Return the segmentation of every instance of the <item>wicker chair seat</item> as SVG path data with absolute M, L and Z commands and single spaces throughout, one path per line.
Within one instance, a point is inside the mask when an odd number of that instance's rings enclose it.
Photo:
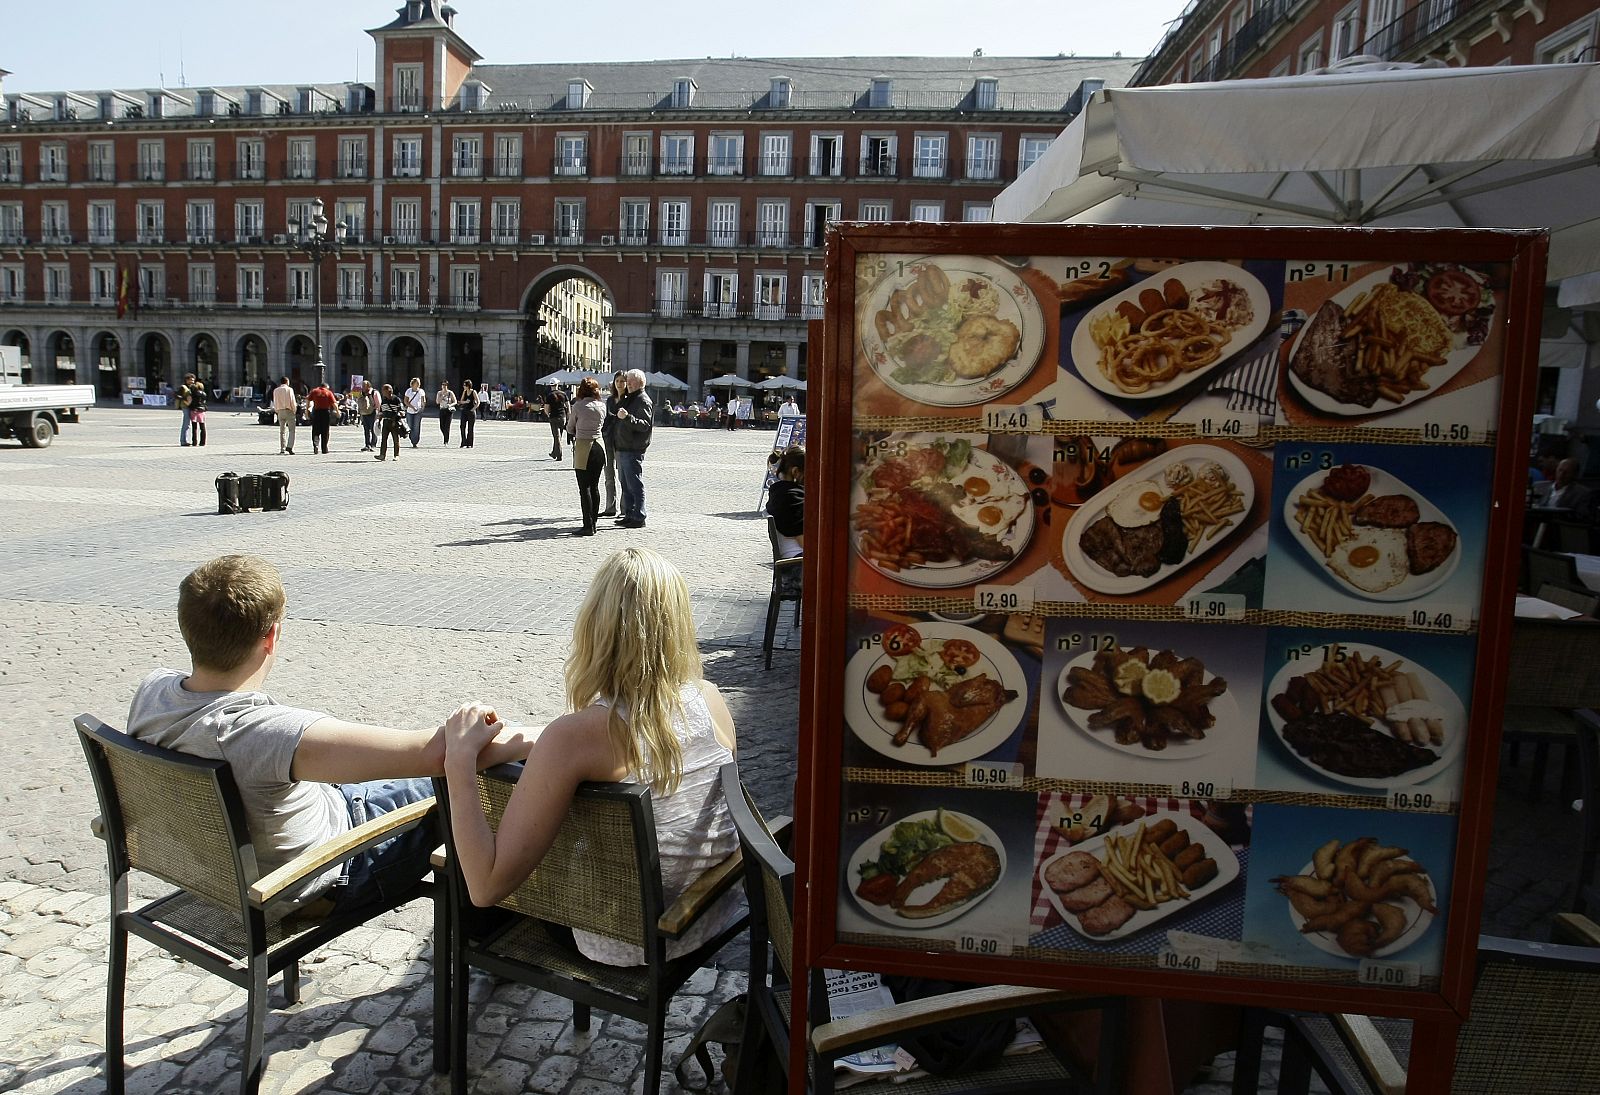
M 183 890 L 177 890 L 144 906 L 137 913 L 141 918 L 179 933 L 232 959 L 243 960 L 250 954 L 250 944 L 244 920 L 236 909 L 228 909 Z M 266 941 L 270 949 L 293 940 L 323 924 L 325 917 L 315 912 L 305 912 L 266 922 Z
M 544 924 L 536 920 L 518 917 L 506 930 L 482 944 L 478 953 L 519 965 L 529 972 L 542 972 L 600 988 L 608 992 L 641 1000 L 647 996 L 650 984 L 647 967 L 621 967 L 594 961 L 552 937 Z
M 1503 719 L 1503 732 L 1507 739 L 1532 740 L 1542 738 L 1558 743 L 1575 737 L 1579 728 L 1577 721 L 1570 711 L 1549 707 L 1506 706 Z

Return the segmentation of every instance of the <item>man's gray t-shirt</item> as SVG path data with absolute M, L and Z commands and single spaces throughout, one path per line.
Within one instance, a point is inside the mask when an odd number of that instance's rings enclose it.
M 161 668 L 143 680 L 130 707 L 128 733 L 139 740 L 202 758 L 228 762 L 238 786 L 261 873 L 265 874 L 305 851 L 351 829 L 348 805 L 341 791 L 332 784 L 294 780 L 290 774 L 294 754 L 305 730 L 325 714 L 281 705 L 262 692 L 193 692 L 183 688 L 184 674 Z M 336 866 L 292 893 L 295 901 L 310 898 L 337 880 L 343 868 Z

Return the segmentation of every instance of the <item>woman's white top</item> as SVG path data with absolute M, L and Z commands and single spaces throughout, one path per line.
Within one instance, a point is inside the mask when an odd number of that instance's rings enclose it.
M 717 738 L 709 707 L 697 684 L 691 681 L 682 690 L 683 713 L 674 727 L 683 746 L 682 779 L 673 794 L 652 796 L 664 900 L 670 906 L 702 872 L 726 859 L 738 846 L 738 836 L 720 785 L 720 768 L 734 757 Z M 691 952 L 736 920 L 745 909 L 742 888 L 736 886 L 723 896 L 682 938 L 668 942 L 667 954 L 670 959 Z M 642 948 L 576 929 L 573 933 L 579 950 L 593 960 L 617 966 L 637 966 L 646 962 Z
M 453 409 L 457 401 L 454 391 L 445 387 L 435 395 L 436 405 L 442 409 Z

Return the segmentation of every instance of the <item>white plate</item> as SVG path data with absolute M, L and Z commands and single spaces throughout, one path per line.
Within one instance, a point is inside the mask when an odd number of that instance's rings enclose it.
M 1345 784 L 1379 791 L 1424 782 L 1448 768 L 1460 754 L 1467 732 L 1466 712 L 1455 691 L 1424 667 L 1391 651 L 1361 643 L 1340 643 L 1345 651 L 1360 654 L 1364 659 L 1376 655 L 1386 664 L 1398 659 L 1404 661 L 1400 671 L 1414 673 L 1428 693 L 1429 700 L 1444 709 L 1446 743 L 1438 749 L 1439 759 L 1432 764 L 1392 776 L 1379 778 L 1345 776 L 1326 770 L 1298 752 L 1284 738 L 1284 720 L 1269 701 L 1285 691 L 1291 677 L 1313 671 L 1322 664 L 1317 660 L 1320 650 L 1313 652 L 1311 661 L 1289 660 L 1274 676 L 1265 693 L 1268 720 L 1286 751 L 1304 766 L 1325 777 Z M 1379 722 L 1374 726 L 1378 733 L 1389 734 L 1388 729 Z
M 1153 760 L 1175 760 L 1184 761 L 1213 752 L 1218 746 L 1218 731 L 1239 730 L 1239 707 L 1231 692 L 1225 691 L 1207 705 L 1216 721 L 1203 738 L 1197 740 L 1169 734 L 1167 749 L 1161 750 L 1146 749 L 1141 744 L 1123 745 L 1116 742 L 1113 730 L 1094 730 L 1089 727 L 1088 719 L 1094 710 L 1070 705 L 1065 698 L 1070 672 L 1075 667 L 1090 668 L 1096 655 L 1095 651 L 1088 651 L 1068 662 L 1062 669 L 1057 680 L 1057 698 L 1070 720 L 1084 735 L 1102 746 L 1123 754 Z M 1208 670 L 1203 673 L 1202 682 L 1209 683 L 1216 676 Z
M 1135 593 L 1157 584 L 1225 541 L 1240 529 L 1254 502 L 1255 486 L 1249 470 L 1241 459 L 1226 449 L 1209 445 L 1183 445 L 1153 458 L 1100 491 L 1079 507 L 1064 530 L 1063 554 L 1071 575 L 1093 590 L 1109 594 Z M 1134 575 L 1118 576 L 1087 557 L 1079 547 L 1083 532 L 1101 516 L 1114 498 L 1149 480 L 1160 481 L 1165 468 L 1176 462 L 1189 462 L 1197 469 L 1211 460 L 1220 464 L 1241 492 L 1244 509 L 1232 517 L 1233 525 L 1209 539 L 1202 539 L 1198 548 L 1191 546 L 1183 561 L 1175 564 L 1165 564 L 1149 577 Z
M 858 908 L 871 917 L 901 929 L 926 929 L 946 924 L 964 915 L 995 890 L 1004 876 L 1007 862 L 1005 850 L 995 832 L 982 821 L 964 813 L 946 809 L 945 813 L 958 817 L 978 833 L 978 841 L 994 849 L 998 853 L 1000 869 L 994 884 L 957 906 L 937 915 L 921 919 L 904 917 L 887 905 L 879 906 L 863 900 L 855 893 L 860 881 L 859 867 L 864 863 L 878 859 L 882 845 L 892 836 L 895 826 L 903 822 L 933 819 L 939 811 L 928 810 L 905 815 L 881 830 L 858 847 L 847 864 L 846 884 Z
M 1387 898 L 1386 903 L 1399 907 L 1407 916 L 1407 929 L 1392 943 L 1375 951 L 1368 957 L 1378 959 L 1394 955 L 1410 947 L 1424 934 L 1434 918 L 1434 914 L 1427 912 L 1408 897 Z M 1302 938 L 1324 952 L 1337 957 L 1358 961 L 1360 956 L 1351 955 L 1339 946 L 1334 933 L 1326 932 L 1302 933 Z M 1290 919 L 1297 933 L 1307 920 L 1285 899 Z M 1433 904 L 1438 905 L 1438 896 L 1431 877 L 1424 872 L 1422 876 L 1426 882 Z M 1299 874 L 1314 877 L 1314 864 L 1308 863 Z
M 1015 269 L 990 259 L 977 256 L 926 256 L 902 264 L 905 272 L 893 271 L 874 287 L 861 314 L 860 341 L 864 354 L 879 378 L 896 392 L 919 402 L 941 406 L 969 406 L 993 401 L 1026 380 L 1038 362 L 1044 343 L 1044 316 L 1038 300 Z M 996 318 L 1015 324 L 1021 336 L 1017 350 L 997 371 L 971 381 L 958 379 L 945 383 L 912 383 L 894 379 L 893 374 L 899 366 L 878 334 L 875 321 L 878 312 L 886 308 L 891 294 L 916 282 L 914 266 L 932 264 L 946 272 L 953 294 L 964 280 L 975 277 L 995 287 L 999 300 Z
M 1375 496 L 1401 494 L 1409 496 L 1418 504 L 1419 522 L 1437 522 L 1447 525 L 1458 533 L 1455 548 L 1445 561 L 1426 574 L 1410 575 L 1391 589 L 1376 593 L 1360 590 L 1333 571 L 1312 539 L 1301 530 L 1295 518 L 1297 500 L 1308 491 L 1320 486 L 1328 472 L 1318 470 L 1293 487 L 1285 499 L 1283 519 L 1289 533 L 1328 580 L 1350 595 L 1368 601 L 1389 602 L 1409 600 L 1424 595 L 1447 581 L 1455 572 L 1461 557 L 1460 533 L 1452 521 L 1419 492 L 1411 488 L 1397 477 L 1376 466 L 1360 465 L 1369 472 L 1371 480 L 1368 491 Z
M 1110 942 L 1131 935 L 1176 913 L 1188 909 L 1236 879 L 1240 872 L 1237 855 L 1214 831 L 1185 811 L 1168 811 L 1154 813 L 1074 846 L 1064 846 L 1055 854 L 1040 863 L 1037 874 L 1042 889 L 1065 923 L 1091 942 Z M 1216 877 L 1201 887 L 1191 890 L 1189 898 L 1164 902 L 1153 910 L 1136 910 L 1133 916 L 1119 928 L 1104 935 L 1092 935 L 1084 931 L 1076 913 L 1069 912 L 1061 903 L 1058 895 L 1045 879 L 1048 866 L 1072 852 L 1081 851 L 1091 854 L 1104 865 L 1104 852 L 1109 836 L 1131 835 L 1142 824 L 1148 828 L 1168 817 L 1189 835 L 1191 842 L 1202 845 L 1207 857 L 1215 860 L 1218 870 Z
M 1427 370 L 1422 376 L 1429 388 L 1408 393 L 1396 404 L 1379 397 L 1370 408 L 1339 401 L 1330 395 L 1306 384 L 1293 372 L 1292 365 L 1311 322 L 1309 318 L 1296 333 L 1288 360 L 1290 367 L 1285 369 L 1285 376 L 1298 394 L 1309 406 L 1326 413 L 1347 416 L 1363 416 L 1387 413 L 1421 400 L 1434 394 L 1478 355 L 1482 344 L 1450 349 L 1445 353 L 1445 364 Z M 1376 271 L 1351 284 L 1329 298 L 1343 310 L 1361 293 L 1389 281 L 1392 271 L 1410 264 L 1402 263 Z M 1481 275 L 1467 267 L 1461 267 L 1465 271 L 1481 280 Z M 1491 329 L 1495 319 L 1491 316 Z
M 889 569 L 861 552 L 854 522 L 855 509 L 868 499 L 862 482 L 868 471 L 895 457 L 889 454 L 866 462 L 854 473 L 850 498 L 852 521 L 851 542 L 866 563 L 883 575 L 904 584 L 928 588 L 947 588 L 976 583 L 991 577 L 1011 565 L 1024 551 L 1031 537 L 1036 519 L 1035 507 L 1028 486 L 1015 469 L 977 445 L 986 435 L 938 434 L 888 435 L 881 444 L 887 446 L 904 439 L 908 452 L 935 440 L 953 440 L 961 437 L 974 443 L 966 470 L 955 477 L 956 481 L 972 474 L 987 476 L 992 483 L 1009 482 L 1024 498 L 1024 509 L 1011 528 L 995 538 L 1012 550 L 1011 558 L 1002 560 L 975 559 L 965 562 L 946 561 L 909 567 L 898 571 Z
M 1270 298 L 1265 287 L 1255 276 L 1239 266 L 1218 262 L 1190 262 L 1161 270 L 1094 306 L 1081 317 L 1071 342 L 1071 355 L 1078 372 L 1084 381 L 1103 393 L 1116 398 L 1141 400 L 1159 398 L 1188 385 L 1226 365 L 1239 351 L 1252 344 L 1265 330 L 1273 316 Z M 1103 374 L 1099 365 L 1101 351 L 1090 333 L 1093 321 L 1112 312 L 1125 300 L 1138 304 L 1139 293 L 1147 289 L 1160 291 L 1167 278 L 1178 279 L 1193 297 L 1205 283 L 1226 279 L 1239 285 L 1247 293 L 1253 313 L 1251 322 L 1235 330 L 1216 361 L 1138 393 L 1126 392 Z
M 1016 659 L 1001 643 L 988 635 L 960 625 L 945 623 L 921 623 L 914 625 L 924 640 L 966 639 L 979 648 L 980 660 L 966 672 L 969 678 L 984 673 L 1018 694 L 973 734 L 944 748 L 936 758 L 914 733 L 902 746 L 892 742 L 901 725 L 887 719 L 877 697 L 867 690 L 866 681 L 874 670 L 894 660 L 878 646 L 857 651 L 845 666 L 846 722 L 859 739 L 881 755 L 907 763 L 934 766 L 957 764 L 982 756 L 1008 739 L 1028 711 L 1027 679 Z

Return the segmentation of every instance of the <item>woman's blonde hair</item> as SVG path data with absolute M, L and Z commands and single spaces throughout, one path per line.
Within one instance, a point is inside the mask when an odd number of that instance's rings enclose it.
M 601 698 L 609 701 L 608 732 L 615 753 L 634 777 L 649 784 L 655 794 L 670 794 L 677 788 L 682 772 L 682 747 L 673 725 L 683 711 L 682 688 L 703 676 L 687 585 L 680 571 L 657 551 L 633 546 L 614 554 L 601 565 L 577 614 L 572 649 L 564 670 L 567 699 L 573 710 L 581 710 Z

